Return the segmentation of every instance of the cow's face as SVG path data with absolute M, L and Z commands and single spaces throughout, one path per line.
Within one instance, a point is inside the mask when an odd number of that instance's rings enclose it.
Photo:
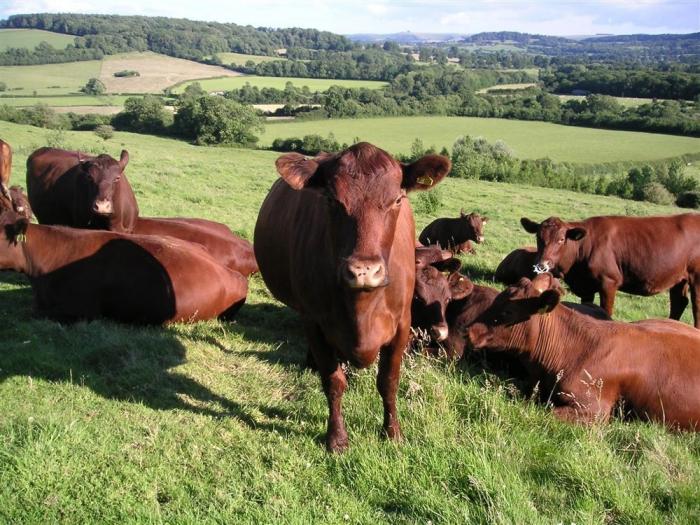
M 0 259 L 4 259 L 5 249 L 7 247 L 16 245 L 22 238 L 26 231 L 29 224 L 29 220 L 21 214 L 16 211 L 13 203 L 7 196 L 0 194 Z M 3 262 L 2 267 L 5 267 Z
M 114 194 L 129 159 L 127 150 L 122 150 L 120 160 L 117 161 L 108 155 L 103 155 L 81 162 L 83 181 L 88 197 L 89 211 L 93 214 L 104 217 L 110 217 L 114 212 Z
M 570 269 L 574 262 L 579 248 L 579 241 L 585 237 L 586 229 L 579 227 L 573 227 L 556 217 L 551 217 L 539 224 L 526 218 L 521 218 L 521 224 L 526 231 L 536 235 L 537 243 L 537 255 L 534 269 L 535 273 L 552 272 L 557 275 L 565 274 Z
M 30 221 L 33 215 L 28 199 L 19 186 L 14 186 L 9 189 L 10 195 L 12 199 L 12 205 L 15 211 L 21 216 Z
M 461 212 L 462 226 L 462 238 L 479 243 L 484 242 L 484 234 L 483 232 L 485 224 L 488 222 L 488 218 L 480 216 L 480 214 L 476 213 L 465 214 L 464 212 Z
M 306 189 L 321 192 L 325 198 L 331 234 L 331 246 L 338 270 L 338 278 L 342 285 L 353 290 L 372 290 L 389 284 L 388 261 L 401 208 L 408 205 L 406 195 L 408 191 L 430 189 L 448 174 L 451 162 L 444 157 L 431 154 L 409 165 L 402 165 L 381 149 L 367 143 L 359 143 L 336 155 L 322 154 L 314 158 L 307 158 L 297 153 L 285 154 L 276 161 L 277 170 L 289 186 L 297 190 Z
M 412 326 L 427 330 L 433 339 L 439 342 L 444 341 L 448 335 L 448 327 L 445 316 L 447 307 L 450 301 L 462 299 L 469 295 L 473 289 L 473 285 L 469 279 L 457 273 L 460 267 L 460 261 L 455 258 L 427 262 L 420 252 L 421 248 L 416 248 L 416 278 L 412 306 Z
M 485 310 L 469 328 L 468 333 L 469 341 L 474 349 L 490 348 L 495 349 L 507 349 L 513 340 L 513 332 L 517 327 L 524 331 L 525 337 L 529 334 L 535 321 L 534 317 L 551 312 L 559 303 L 563 292 L 557 280 L 550 273 L 544 273 L 535 277 L 532 281 L 526 278 L 522 278 L 517 285 L 509 287 L 497 296 L 489 308 Z

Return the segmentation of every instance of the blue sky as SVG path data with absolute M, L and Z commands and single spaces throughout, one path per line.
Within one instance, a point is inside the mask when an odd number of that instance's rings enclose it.
M 285 0 L 241 0 L 237 1 L 203 0 L 100 0 L 0 0 L 0 18 L 19 13 L 46 12 L 69 12 L 156 15 L 274 27 L 311 27 L 341 33 L 390 33 L 404 31 L 445 33 L 449 32 L 470 33 L 504 30 L 560 35 L 607 33 L 623 34 L 638 33 L 683 33 L 700 31 L 700 0 L 426 0 Z

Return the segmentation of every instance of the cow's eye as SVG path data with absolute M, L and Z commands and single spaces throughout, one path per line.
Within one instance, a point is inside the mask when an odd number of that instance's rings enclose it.
M 403 195 L 399 195 L 394 202 L 394 203 L 396 206 L 400 206 L 402 201 L 404 197 Z
M 565 239 L 563 238 L 559 239 L 558 242 L 559 244 L 563 244 L 565 241 Z

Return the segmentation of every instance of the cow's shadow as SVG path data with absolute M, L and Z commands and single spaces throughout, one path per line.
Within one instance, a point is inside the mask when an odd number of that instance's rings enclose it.
M 34 317 L 32 291 L 26 276 L 9 272 L 0 272 L 0 284 L 9 285 L 0 290 L 0 324 L 3 328 L 0 343 L 0 382 L 15 376 L 26 376 L 51 382 L 67 382 L 86 387 L 104 398 L 138 403 L 157 410 L 182 410 L 214 417 L 235 417 L 251 428 L 295 432 L 282 422 L 262 423 L 252 416 L 251 412 L 260 412 L 272 419 L 282 417 L 277 411 L 263 404 L 259 406 L 243 405 L 217 394 L 199 382 L 174 369 L 186 361 L 186 349 L 178 338 L 183 336 L 166 327 L 136 327 L 105 321 L 81 322 L 68 325 Z

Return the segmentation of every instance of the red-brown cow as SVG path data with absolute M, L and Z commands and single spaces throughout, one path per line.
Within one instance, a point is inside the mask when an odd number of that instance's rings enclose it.
M 498 266 L 494 275 L 495 280 L 508 285 L 516 283 L 523 277 L 532 278 L 536 275 L 534 269 L 537 257 L 537 248 L 528 246 L 514 250 L 505 257 Z
M 72 321 L 102 317 L 128 323 L 151 324 L 194 321 L 222 316 L 231 317 L 244 302 L 247 294 L 247 280 L 242 275 L 219 264 L 201 246 L 168 237 L 143 236 L 51 226 L 32 225 L 12 208 L 8 200 L 0 197 L 0 269 L 9 269 L 26 273 L 32 285 L 37 313 L 59 321 Z
M 600 293 L 600 303 L 609 315 L 613 314 L 615 296 L 618 289 L 631 294 L 647 296 L 670 290 L 670 318 L 679 320 L 688 303 L 687 290 L 690 289 L 695 327 L 700 329 L 700 214 L 683 214 L 674 216 L 642 217 L 602 216 L 577 222 L 565 222 L 554 216 L 538 224 L 524 217 L 520 221 L 527 232 L 536 234 L 538 246 L 536 271 L 551 271 L 556 275 L 564 274 L 564 279 L 574 293 L 585 302 L 592 302 L 596 293 Z
M 367 367 L 379 356 L 378 389 L 384 405 L 384 432 L 390 439 L 399 439 L 401 435 L 396 409 L 396 394 L 402 357 L 410 335 L 410 310 L 415 278 L 415 226 L 406 191 L 431 188 L 446 176 L 450 168 L 449 159 L 431 154 L 409 165 L 402 165 L 381 149 L 367 143 L 359 143 L 336 155 L 323 154 L 311 159 L 293 152 L 277 159 L 277 169 L 282 178 L 275 183 L 262 205 L 255 230 L 254 247 L 261 274 L 272 294 L 281 301 L 299 311 L 329 404 L 329 415 L 326 444 L 329 451 L 343 451 L 348 443 L 340 403 L 347 383 L 341 363 L 348 362 L 359 367 Z
M 419 240 L 423 245 L 438 244 L 441 248 L 450 250 L 457 254 L 462 252 L 467 253 L 475 253 L 470 241 L 480 243 L 484 242 L 483 227 L 488 221 L 488 217 L 483 217 L 476 213 L 465 214 L 462 210 L 459 218 L 441 218 L 437 219 L 426 226 L 419 236 Z
M 12 166 L 12 150 L 9 144 L 2 140 L 0 140 L 0 195 L 2 195 L 6 198 L 12 200 L 12 197 L 9 192 L 9 183 Z
M 27 186 L 29 201 L 38 221 L 43 224 L 65 225 L 79 228 L 102 229 L 120 232 L 132 232 L 138 215 L 138 206 L 133 192 L 124 172 L 129 159 L 128 152 L 123 150 L 118 162 L 109 155 L 90 156 L 76 151 L 68 151 L 51 148 L 40 148 L 30 155 L 27 161 Z
M 173 237 L 190 242 L 201 244 L 221 264 L 247 277 L 258 270 L 251 243 L 234 235 L 229 228 L 222 224 L 204 220 L 181 218 L 174 219 L 166 218 L 150 218 L 138 217 L 132 233 L 142 235 L 156 235 Z
M 665 423 L 668 427 L 700 430 L 700 331 L 685 324 L 670 320 L 648 320 L 631 323 L 600 321 L 559 305 L 560 292 L 551 274 L 541 274 L 532 281 L 523 278 L 517 286 L 509 288 L 499 295 L 491 306 L 468 331 L 471 342 L 476 349 L 504 350 L 524 354 L 544 371 L 549 383 L 555 385 L 556 390 L 554 414 L 559 418 L 568 421 L 589 422 L 608 419 L 613 408 L 622 400 L 634 415 Z

